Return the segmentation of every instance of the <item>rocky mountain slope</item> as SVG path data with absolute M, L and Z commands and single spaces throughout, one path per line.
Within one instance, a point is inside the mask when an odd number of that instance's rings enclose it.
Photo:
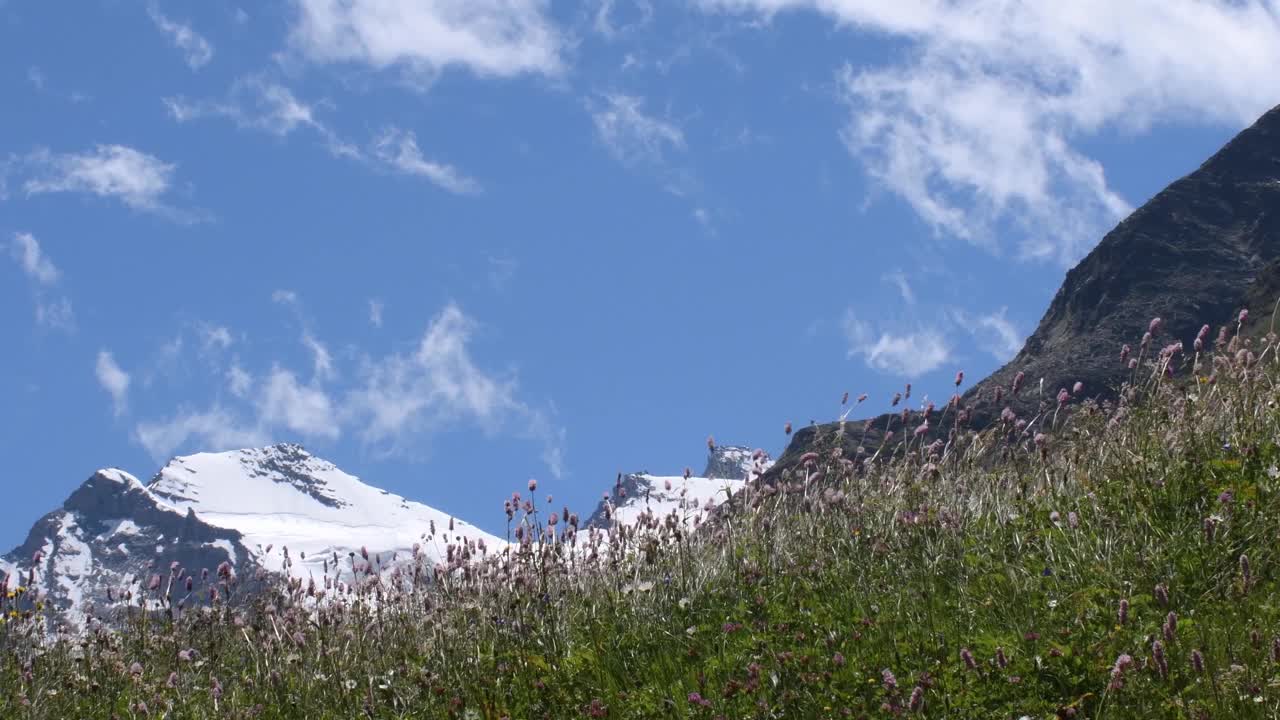
M 1071 395 L 1074 403 L 1084 396 L 1110 398 L 1130 372 L 1120 356 L 1122 346 L 1129 343 L 1134 357 L 1153 317 L 1163 319 L 1146 354 L 1180 342 L 1187 354 L 1204 323 L 1213 326 L 1205 344 L 1211 346 L 1224 323 L 1233 334 L 1238 310 L 1252 304 L 1254 322 L 1269 321 L 1280 287 L 1280 110 L 1277 106 L 1241 133 L 1193 172 L 1168 186 L 1109 232 L 1077 266 L 1070 270 L 1034 333 L 1011 361 L 963 393 L 960 403 L 969 427 L 982 428 L 998 420 L 1006 407 L 1022 419 L 1033 419 L 1038 411 L 1055 403 L 1058 392 L 1082 383 L 1082 392 Z M 828 423 L 799 429 L 767 480 L 793 466 L 806 451 L 835 444 L 843 448 L 846 457 L 854 457 L 859 449 L 878 447 L 886 431 L 911 433 L 923 421 L 918 409 L 906 416 L 890 415 L 845 423 Z M 1010 393 L 1016 375 L 1023 372 L 1024 386 L 1016 397 Z M 939 424 L 935 420 L 928 437 L 936 436 Z

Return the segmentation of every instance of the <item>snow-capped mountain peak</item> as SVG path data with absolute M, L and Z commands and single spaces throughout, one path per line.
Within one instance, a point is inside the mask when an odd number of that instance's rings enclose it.
M 745 487 L 746 483 L 771 467 L 773 462 L 766 452 L 742 446 L 715 446 L 710 448 L 706 467 L 702 474 L 657 475 L 646 472 L 631 473 L 620 476 L 612 492 L 607 494 L 587 521 L 587 526 L 605 529 L 618 525 L 631 526 L 648 519 L 662 521 L 673 513 L 679 523 L 689 527 L 699 524 L 709 512 Z
M 296 577 L 323 577 L 324 560 L 336 554 L 345 559 L 352 552 L 409 557 L 415 544 L 432 559 L 444 558 L 448 543 L 483 540 L 492 547 L 502 544 L 498 538 L 436 509 L 367 484 L 293 443 L 219 453 L 203 453 L 172 459 L 146 487 L 161 503 L 181 512 L 192 511 L 204 523 L 241 532 L 255 562 L 273 571 L 283 570 Z
M 30 584 L 43 597 L 50 621 L 83 627 L 91 606 L 106 608 L 123 602 L 130 588 L 135 598 L 156 578 L 164 575 L 163 588 L 178 588 L 172 599 L 195 603 L 211 590 L 204 580 L 225 561 L 240 578 L 251 578 L 261 569 L 319 583 L 326 577 L 349 582 L 354 565 L 360 563 L 362 573 L 387 573 L 410 558 L 429 563 L 444 561 L 449 546 L 467 542 L 499 550 L 504 541 L 441 511 L 372 486 L 292 443 L 268 447 L 175 457 L 145 485 L 130 473 L 114 468 L 101 469 L 72 492 L 63 505 L 36 522 L 24 543 L 0 558 L 0 581 L 11 587 Z

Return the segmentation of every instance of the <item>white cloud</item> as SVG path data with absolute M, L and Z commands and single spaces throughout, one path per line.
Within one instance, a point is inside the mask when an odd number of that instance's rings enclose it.
M 119 417 L 124 411 L 127 404 L 127 396 L 130 383 L 130 375 L 121 369 L 109 351 L 103 350 L 98 353 L 95 369 L 95 374 L 101 387 L 111 395 L 115 413 Z
M 234 364 L 226 371 L 226 377 L 228 384 L 228 388 L 234 396 L 242 398 L 246 397 L 253 384 L 252 376 L 238 364 Z
M 99 145 L 92 151 L 79 154 L 55 154 L 43 149 L 28 155 L 24 162 L 33 174 L 23 185 L 28 194 L 64 192 L 83 192 L 117 199 L 135 210 L 166 211 L 160 199 L 171 187 L 175 166 L 150 155 L 122 145 Z
M 649 24 L 654 16 L 654 8 L 650 0 L 624 0 L 620 3 L 616 0 L 595 0 L 597 4 L 593 18 L 593 27 L 596 32 L 609 39 L 638 30 Z
M 385 129 L 373 142 L 372 150 L 373 156 L 389 167 L 403 173 L 423 177 L 444 189 L 459 194 L 473 194 L 481 191 L 479 183 L 463 174 L 452 166 L 425 159 L 420 150 L 414 133 L 393 127 Z
M 916 299 L 913 290 L 904 273 L 900 269 L 884 275 L 883 279 L 887 282 L 891 283 L 898 291 L 903 301 L 909 305 L 915 305 Z
M 267 377 L 260 391 L 259 421 L 267 426 L 279 426 L 308 437 L 320 437 L 335 440 L 340 434 L 337 417 L 329 397 L 320 388 L 301 385 L 291 372 L 276 367 Z
M 233 413 L 220 406 L 216 406 L 203 412 L 183 412 L 166 421 L 139 423 L 135 431 L 136 440 L 158 464 L 169 460 L 180 447 L 195 447 L 202 451 L 213 452 L 266 445 L 271 442 L 271 436 L 261 427 L 247 426 Z
M 15 233 L 13 240 L 9 245 L 10 255 L 32 284 L 35 306 L 35 315 L 37 324 L 55 329 L 71 332 L 75 329 L 74 313 L 69 299 L 61 296 L 52 298 L 47 295 L 59 282 L 61 273 L 42 249 L 37 239 L 31 233 Z
M 65 297 L 60 297 L 49 299 L 37 296 L 36 313 L 36 320 L 38 324 L 67 332 L 74 332 L 76 324 L 72 305 L 69 299 Z
M 166 35 L 171 43 L 182 52 L 189 67 L 193 70 L 197 70 L 210 62 L 214 53 L 213 48 L 209 42 L 188 25 L 170 19 L 161 14 L 158 8 L 153 4 L 149 8 L 149 15 L 158 28 Z
M 306 57 L 317 62 L 353 62 L 379 69 L 394 67 L 415 75 L 430 77 L 450 67 L 464 67 L 480 75 L 511 76 L 525 73 L 558 74 L 563 67 L 560 57 L 562 38 L 548 15 L 549 0 L 322 0 L 295 0 L 297 15 L 291 34 L 293 45 Z
M 355 370 L 339 373 L 336 361 L 320 340 L 306 332 L 302 340 L 313 356 L 314 376 L 308 384 L 299 379 L 299 374 L 277 363 L 256 379 L 235 357 L 217 373 L 217 382 L 230 391 L 230 405 L 217 402 L 204 412 L 184 411 L 169 419 L 138 423 L 134 438 L 159 460 L 183 446 L 203 450 L 266 442 L 283 435 L 331 441 L 353 433 L 367 445 L 389 454 L 413 453 L 431 433 L 469 424 L 491 434 L 503 433 L 538 443 L 550 471 L 558 475 L 564 471 L 565 431 L 554 422 L 553 408 L 536 408 L 519 398 L 515 379 L 485 370 L 474 359 L 469 346 L 476 324 L 455 305 L 450 304 L 432 320 L 411 352 L 363 358 Z
M 369 321 L 372 326 L 376 328 L 381 328 L 383 324 L 384 303 L 381 300 L 371 299 L 368 301 Z
M 1006 316 L 1008 308 L 1002 307 L 997 311 L 985 314 L 973 314 L 957 310 L 954 314 L 955 322 L 963 328 L 975 339 L 982 350 L 1000 362 L 1006 362 L 1014 357 L 1022 347 L 1025 337 Z
M 180 123 L 205 117 L 224 117 L 232 120 L 239 127 L 264 131 L 279 136 L 284 136 L 302 127 L 322 129 L 321 124 L 315 119 L 313 107 L 297 98 L 289 88 L 257 74 L 235 80 L 225 100 L 191 102 L 180 96 L 164 99 L 164 103 L 171 116 Z
M 313 355 L 314 373 L 317 380 L 324 381 L 332 379 L 335 373 L 332 357 L 325 345 L 308 332 L 303 335 L 303 343 Z
M 907 329 L 896 331 L 873 328 L 870 324 L 859 319 L 853 311 L 848 310 L 844 323 L 845 336 L 849 344 L 848 353 L 850 357 L 861 356 L 869 367 L 880 371 L 908 377 L 917 377 L 938 368 L 951 358 L 951 347 L 942 333 L 932 328 Z
M 614 157 L 625 165 L 661 164 L 668 149 L 684 150 L 685 140 L 682 130 L 670 122 L 644 113 L 641 108 L 643 102 L 641 98 L 622 94 L 614 93 L 603 96 L 603 105 L 597 104 L 591 113 L 598 137 Z
M 16 233 L 10 248 L 13 256 L 27 276 L 34 282 L 40 285 L 49 286 L 56 283 L 60 274 L 49 258 L 43 254 L 41 247 L 35 237 L 29 233 Z
M 215 326 L 206 324 L 202 324 L 198 329 L 201 337 L 202 347 L 206 352 L 213 349 L 226 350 L 235 342 L 229 329 L 223 326 Z
M 272 300 L 278 304 L 290 306 L 296 305 L 299 301 L 297 293 L 291 290 L 279 289 L 272 292 Z
M 996 226 L 1015 228 L 1015 250 L 1023 256 L 1049 258 L 1068 265 L 1080 257 L 1130 206 L 1109 188 L 1100 165 L 1088 156 L 1082 144 L 1104 130 L 1141 131 L 1156 122 L 1209 123 L 1237 127 L 1250 122 L 1276 102 L 1273 74 L 1280 61 L 1280 9 L 1272 2 L 1253 0 L 1187 2 L 1082 0 L 1067 3 L 978 0 L 882 2 L 878 0 L 697 0 L 706 9 L 771 13 L 801 9 L 821 12 L 844 26 L 906 42 L 903 62 L 872 68 L 847 68 L 837 76 L 850 119 L 841 136 L 872 177 L 906 200 L 934 229 L 987 247 L 998 247 Z

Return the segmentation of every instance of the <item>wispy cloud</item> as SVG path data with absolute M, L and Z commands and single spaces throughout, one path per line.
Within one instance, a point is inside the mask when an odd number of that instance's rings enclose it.
M 898 328 L 875 327 L 870 323 L 861 319 L 851 308 L 844 318 L 844 330 L 850 357 L 862 357 L 867 366 L 879 371 L 907 377 L 916 377 L 937 369 L 952 358 L 952 348 L 942 331 L 932 327 Z
M 973 313 L 957 310 L 953 314 L 956 323 L 961 327 L 977 342 L 979 349 L 1001 362 L 1006 362 L 1013 358 L 1021 349 L 1026 336 L 1007 317 L 1007 307 L 1001 307 L 998 311 L 987 313 Z
M 34 297 L 36 322 L 40 325 L 66 331 L 74 331 L 75 323 L 70 300 L 63 296 L 50 297 L 61 278 L 61 273 L 44 251 L 33 234 L 23 232 L 16 233 L 8 244 L 11 257 L 30 281 Z
M 163 463 L 173 456 L 179 449 L 197 447 L 202 451 L 219 451 L 265 445 L 271 442 L 271 434 L 263 428 L 252 425 L 245 425 L 237 414 L 218 404 L 205 411 L 180 411 L 169 419 L 155 421 L 145 421 L 138 424 L 134 433 L 136 440 L 157 463 Z
M 381 328 L 383 324 L 384 303 L 381 300 L 373 299 L 368 300 L 369 322 L 374 328 Z
M 639 97 L 617 93 L 605 94 L 598 102 L 591 104 L 591 116 L 599 139 L 617 160 L 627 166 L 635 166 L 643 164 L 661 164 L 669 150 L 684 150 L 685 138 L 682 130 L 671 122 L 646 113 L 642 110 L 643 100 Z
M 481 188 L 478 182 L 464 175 L 453 166 L 425 159 L 418 146 L 416 135 L 411 131 L 392 127 L 386 129 L 375 138 L 372 147 L 373 156 L 387 167 L 406 174 L 420 176 L 446 190 L 459 194 L 474 194 L 480 192 Z
M 1140 131 L 1157 122 L 1205 123 L 1237 127 L 1250 122 L 1276 102 L 1273 74 L 1280 61 L 1280 16 L 1274 2 L 1218 0 L 1172 4 L 1158 0 L 1008 3 L 1003 0 L 961 0 L 954 2 L 881 2 L 877 0 L 697 0 L 704 9 L 772 14 L 805 9 L 827 15 L 843 28 L 883 35 L 906 43 L 903 61 L 875 67 L 846 67 L 837 74 L 839 93 L 848 102 L 848 122 L 841 134 L 849 150 L 879 183 L 907 201 L 924 221 L 940 232 L 1000 251 L 1008 243 L 1019 256 L 1073 264 L 1130 206 L 1107 183 L 1103 169 L 1087 152 L 1085 143 L 1105 129 Z M 1218 40 L 1206 47 L 1204 37 Z
M 103 350 L 98 353 L 95 368 L 95 375 L 101 387 L 111 395 L 116 416 L 120 416 L 126 410 L 128 392 L 130 384 L 130 375 L 117 364 L 111 352 Z
M 305 382 L 283 363 L 273 363 L 269 370 L 256 377 L 234 359 L 216 378 L 232 395 L 204 410 L 186 410 L 166 419 L 150 419 L 137 424 L 134 437 L 159 462 L 178 449 L 225 449 L 237 443 L 258 443 L 286 437 L 333 440 L 352 434 L 378 454 L 412 454 L 434 433 L 468 424 L 487 433 L 512 435 L 537 442 L 551 473 L 563 473 L 565 433 L 554 421 L 553 410 L 534 406 L 520 398 L 515 377 L 486 370 L 473 356 L 470 346 L 477 324 L 452 303 L 433 318 L 411 352 L 362 357 L 355 367 L 338 372 L 338 363 L 320 340 L 307 331 L 302 337 L 313 364 L 312 380 Z M 285 303 L 295 303 L 284 290 L 276 294 Z
M 468 0 L 464 2 L 420 2 L 416 0 L 295 0 L 296 14 L 291 34 L 292 45 L 305 57 L 316 62 L 358 63 L 375 69 L 395 68 L 402 72 L 428 78 L 451 67 L 465 68 L 480 75 L 509 76 L 528 73 L 555 75 L 562 70 L 561 50 L 564 40 L 548 13 L 550 4 L 544 0 Z
M 160 213 L 178 219 L 191 216 L 164 205 L 162 199 L 171 187 L 176 166 L 162 161 L 154 156 L 123 145 L 98 145 L 93 150 L 82 153 L 56 154 L 42 148 L 26 156 L 22 164 L 28 176 L 22 186 L 28 195 L 48 193 L 78 192 L 116 199 L 133 209 Z
M 36 238 L 31 233 L 16 233 L 10 247 L 12 256 L 26 275 L 37 284 L 43 286 L 50 286 L 57 283 L 60 273 L 49 258 L 44 254 Z
M 397 173 L 423 178 L 448 191 L 460 194 L 480 193 L 480 184 L 451 165 L 425 158 L 414 132 L 392 126 L 382 129 L 365 148 L 343 138 L 317 115 L 318 105 L 304 101 L 285 85 L 260 74 L 238 79 L 225 98 L 216 100 L 192 100 L 182 96 L 168 97 L 163 101 L 171 117 L 183 123 L 202 118 L 219 117 L 231 120 L 239 128 L 265 132 L 282 138 L 300 130 L 309 130 L 319 137 L 326 150 L 332 155 Z
M 899 269 L 884 275 L 883 279 L 895 287 L 903 301 L 909 305 L 914 305 L 916 301 L 915 294 L 905 274 Z
M 183 53 L 187 64 L 193 70 L 198 70 L 212 60 L 214 53 L 213 47 L 207 40 L 188 25 L 168 18 L 161 13 L 154 3 L 148 7 L 148 14 L 157 27 L 165 34 L 170 42 Z

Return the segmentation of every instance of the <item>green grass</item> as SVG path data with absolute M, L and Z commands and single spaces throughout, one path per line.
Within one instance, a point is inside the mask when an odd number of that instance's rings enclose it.
M 423 567 L 418 579 L 382 580 L 318 603 L 300 586 L 239 602 L 232 600 L 172 618 L 163 598 L 148 601 L 158 612 L 131 611 L 123 630 L 41 643 L 37 617 L 19 610 L 0 631 L 0 705 L 5 717 L 344 718 L 820 718 L 913 716 L 939 718 L 1272 718 L 1280 716 L 1280 608 L 1276 574 L 1280 479 L 1280 363 L 1270 341 L 1259 339 L 1237 360 L 1242 341 L 1218 358 L 1187 358 L 1172 379 L 1145 362 L 1117 406 L 1076 403 L 1055 417 L 1056 400 L 1022 432 L 1006 424 L 976 434 L 959 427 L 951 442 L 934 453 L 904 432 L 871 463 L 833 456 L 834 437 L 776 488 L 751 487 L 716 521 L 692 534 L 662 520 L 597 548 L 588 531 L 519 549 L 455 560 L 452 571 Z M 544 537 L 541 516 L 522 517 L 530 536 Z

